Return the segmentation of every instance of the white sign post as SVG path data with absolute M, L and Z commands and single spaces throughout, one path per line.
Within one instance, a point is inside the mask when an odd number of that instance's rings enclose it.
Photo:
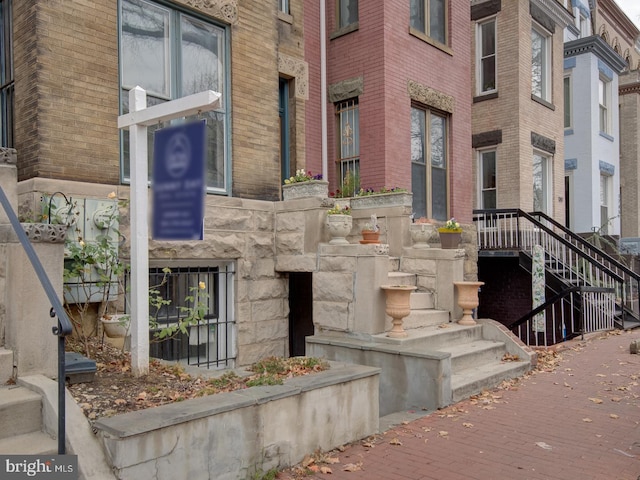
M 149 275 L 148 242 L 149 238 L 148 227 L 148 166 L 147 127 L 161 122 L 193 115 L 202 112 L 213 110 L 219 107 L 220 94 L 210 90 L 174 100 L 147 108 L 145 90 L 138 86 L 129 91 L 129 103 L 130 113 L 118 117 L 118 129 L 129 129 L 130 134 L 131 220 L 131 363 L 133 375 L 139 376 L 147 374 L 149 369 Z

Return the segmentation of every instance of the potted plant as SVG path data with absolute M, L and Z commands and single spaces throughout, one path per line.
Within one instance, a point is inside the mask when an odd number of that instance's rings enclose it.
M 414 220 L 410 225 L 410 233 L 414 249 L 415 248 L 430 248 L 428 241 L 435 232 L 435 226 L 432 219 L 421 217 Z
M 349 243 L 345 238 L 351 231 L 353 220 L 351 214 L 351 210 L 348 205 L 340 206 L 337 202 L 332 208 L 327 211 L 326 225 L 331 239 L 328 244 L 337 245 L 344 245 Z
M 359 241 L 362 244 L 377 244 L 381 242 L 379 242 L 380 230 L 379 226 L 377 222 L 377 214 L 372 214 L 370 218 L 370 222 L 366 223 L 361 231 L 363 239 Z
M 441 248 L 446 249 L 457 249 L 461 240 L 462 230 L 459 223 L 454 218 L 449 219 L 443 227 L 438 228 L 441 244 Z
M 284 180 L 284 185 L 282 186 L 283 200 L 289 200 L 299 198 L 319 196 L 324 198 L 328 197 L 328 182 L 322 179 L 322 174 L 313 175 L 310 171 L 306 171 L 303 169 L 299 169 L 294 176 Z

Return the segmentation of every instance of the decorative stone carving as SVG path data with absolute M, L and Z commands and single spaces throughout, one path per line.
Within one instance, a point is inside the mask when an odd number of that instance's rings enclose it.
M 36 243 L 64 243 L 68 227 L 66 225 L 54 224 L 30 223 L 21 223 L 22 227 L 30 241 Z
M 408 92 L 411 99 L 431 107 L 450 113 L 454 113 L 454 97 L 445 94 L 425 85 L 409 80 L 408 83 Z
M 17 165 L 17 152 L 14 148 L 0 147 L 0 164 L 4 164 Z
M 238 11 L 237 0 L 182 0 L 182 3 L 188 6 L 201 11 L 211 16 L 233 25 L 238 24 Z
M 556 143 L 554 140 L 531 131 L 531 143 L 533 147 L 544 151 L 555 155 L 556 149 Z
M 300 59 L 281 53 L 278 56 L 278 72 L 295 78 L 295 97 L 301 99 L 308 100 L 308 63 Z
M 362 95 L 364 91 L 364 80 L 362 76 L 354 78 L 348 79 L 328 86 L 328 95 L 330 103 L 335 103 Z

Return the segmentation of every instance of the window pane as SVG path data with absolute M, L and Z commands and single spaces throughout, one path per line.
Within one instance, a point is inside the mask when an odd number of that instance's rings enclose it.
M 494 90 L 496 86 L 495 81 L 495 56 L 482 59 L 482 92 Z
M 342 28 L 352 24 L 358 22 L 358 0 L 339 0 L 339 28 Z
M 481 53 L 483 57 L 495 54 L 495 22 L 491 21 L 486 23 L 481 26 L 481 34 L 482 40 Z
M 169 44 L 169 12 L 163 9 L 142 0 L 123 0 L 122 5 L 122 25 L 121 46 L 122 82 L 125 87 L 132 88 L 138 85 L 150 92 L 169 98 L 170 93 L 169 62 L 170 49 Z
M 412 187 L 413 201 L 412 205 L 414 216 L 414 218 L 427 217 L 426 192 L 426 168 L 424 163 L 414 163 L 412 165 Z
M 445 35 L 446 29 L 445 4 L 446 0 L 429 0 L 429 36 L 444 44 L 446 41 Z
M 446 168 L 446 154 L 445 131 L 445 120 L 443 117 L 431 114 L 430 120 L 431 124 L 430 132 L 431 138 L 431 164 L 433 167 Z
M 481 50 L 479 62 L 480 64 L 480 92 L 484 92 L 494 90 L 496 86 L 496 62 L 495 51 L 496 47 L 495 42 L 495 21 L 490 21 L 480 26 L 480 36 Z
M 481 208 L 489 209 L 496 208 L 496 151 L 490 151 L 481 153 L 481 162 L 480 166 L 481 170 Z
M 496 193 L 496 189 L 492 190 L 487 190 L 482 193 L 482 209 L 493 209 L 497 208 Z
M 533 207 L 534 211 L 540 211 L 547 212 L 547 180 L 546 176 L 547 164 L 547 160 L 544 156 L 537 154 L 533 154 Z
M 565 77 L 564 80 L 564 127 L 567 128 L 571 127 L 571 77 Z
M 531 36 L 532 52 L 532 94 L 538 97 L 546 99 L 546 95 L 547 87 L 546 83 L 547 53 L 547 39 L 535 30 L 532 30 Z
M 425 33 L 425 19 L 424 0 L 411 0 L 411 5 L 410 26 L 415 29 Z
M 411 115 L 411 160 L 415 163 L 425 163 L 425 151 L 424 153 L 425 145 L 425 116 L 424 112 L 416 108 L 412 108 Z
M 446 170 L 439 168 L 432 168 L 432 218 L 439 220 L 447 220 L 447 193 Z
M 222 31 L 218 28 L 200 21 L 183 15 L 181 19 L 181 35 L 182 83 L 181 96 L 183 96 L 208 90 L 212 90 L 222 93 L 223 52 Z

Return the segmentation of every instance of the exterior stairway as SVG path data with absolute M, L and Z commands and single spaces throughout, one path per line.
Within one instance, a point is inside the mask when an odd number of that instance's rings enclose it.
M 496 386 L 505 379 L 515 378 L 522 375 L 531 368 L 530 360 L 517 352 L 510 343 L 515 341 L 506 336 L 502 339 L 497 339 L 482 322 L 473 326 L 461 326 L 454 322 L 449 322 L 449 312 L 434 309 L 433 293 L 418 290 L 411 294 L 411 314 L 403 320 L 403 325 L 409 336 L 403 343 L 411 346 L 411 350 L 420 351 L 437 351 L 449 354 L 451 363 L 451 384 L 452 402 L 458 402 L 484 390 Z M 393 284 L 415 285 L 415 275 L 401 272 L 391 272 L 388 277 Z M 515 358 L 516 354 L 521 361 L 504 361 L 505 358 Z M 386 337 L 379 337 L 378 341 L 384 342 Z
M 13 363 L 13 351 L 0 347 L 0 453 L 5 455 L 14 454 L 35 455 L 57 453 L 57 442 L 50 436 L 44 432 L 42 399 L 40 395 L 24 387 L 13 385 L 8 385 L 7 381 L 12 377 Z
M 439 303 L 434 293 L 420 285 L 416 274 L 391 271 L 386 282 L 390 285 L 416 285 L 419 289 L 411 294 L 411 312 L 403 321 L 403 326 L 407 334 L 406 338 L 389 338 L 386 333 L 371 334 L 322 332 L 307 338 L 307 354 L 331 360 L 380 367 L 379 409 L 380 417 L 402 411 L 433 411 L 464 399 L 485 389 L 495 387 L 503 380 L 518 377 L 530 369 L 535 354 L 500 324 L 491 320 L 480 320 L 474 326 L 463 326 L 450 321 L 449 310 L 434 308 Z M 391 318 L 386 317 L 384 332 L 391 330 Z M 517 361 L 502 361 L 506 354 Z M 447 290 L 440 285 L 439 292 Z

